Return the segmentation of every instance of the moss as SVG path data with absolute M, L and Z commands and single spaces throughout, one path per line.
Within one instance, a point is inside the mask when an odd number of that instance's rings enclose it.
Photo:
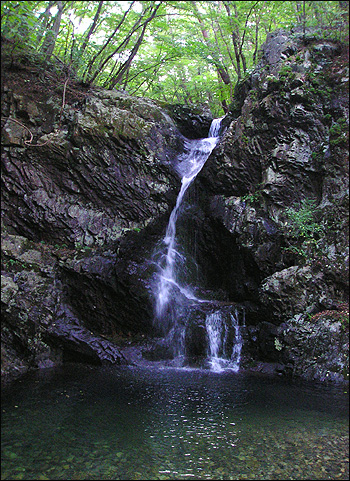
M 112 118 L 113 134 L 115 137 L 121 136 L 128 139 L 134 139 L 138 140 L 144 138 L 149 132 L 152 126 L 151 123 L 147 122 L 143 119 L 134 115 L 127 111 L 118 111 L 118 117 Z
M 3 265 L 7 271 L 18 272 L 22 271 L 24 269 L 31 267 L 31 265 L 27 265 L 27 263 L 25 263 L 11 257 L 4 255 L 2 262 Z
M 323 119 L 324 123 L 328 125 L 329 124 L 331 123 L 332 119 L 332 115 L 328 113 L 329 114 L 324 115 Z
M 293 72 L 292 68 L 291 64 L 282 66 L 279 72 L 279 76 L 280 80 L 286 81 L 287 80 L 294 80 L 295 78 L 295 72 Z
M 312 152 L 311 157 L 311 158 L 315 163 L 319 164 L 323 164 L 324 160 L 324 151 L 322 146 L 319 150 Z

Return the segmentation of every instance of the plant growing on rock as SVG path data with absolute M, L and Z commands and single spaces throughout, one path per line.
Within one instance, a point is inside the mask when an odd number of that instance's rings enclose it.
M 328 319 L 334 322 L 341 322 L 341 328 L 344 332 L 349 330 L 349 304 L 345 302 L 338 304 L 336 311 L 335 309 L 321 311 L 311 317 L 310 320 L 312 322 L 316 322 L 320 319 Z
M 248 192 L 250 193 L 245 195 L 240 199 L 245 202 L 250 202 L 248 203 L 253 204 L 259 202 L 261 198 L 263 193 L 261 189 L 261 184 L 258 184 L 255 191 L 253 192 Z
M 344 118 L 340 118 L 330 128 L 329 132 L 330 136 L 330 144 L 333 145 L 346 144 L 348 140 L 348 121 Z
M 287 218 L 285 225 L 286 240 L 290 245 L 283 250 L 288 251 L 298 255 L 304 261 L 313 259 L 319 252 L 319 244 L 320 240 L 324 234 L 324 229 L 316 219 L 318 210 L 315 199 L 304 199 L 300 206 L 296 206 L 286 209 L 285 213 Z

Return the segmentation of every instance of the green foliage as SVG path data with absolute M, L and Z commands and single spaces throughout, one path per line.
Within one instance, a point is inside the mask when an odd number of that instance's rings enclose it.
M 330 123 L 332 119 L 332 115 L 328 113 L 329 114 L 325 114 L 323 118 L 323 119 L 326 124 Z
M 261 184 L 258 184 L 255 191 L 245 195 L 241 197 L 242 201 L 248 202 L 252 204 L 256 203 L 260 201 L 262 196 Z
M 293 208 L 288 208 L 285 212 L 287 220 L 285 224 L 285 231 L 286 237 L 290 244 L 285 250 L 293 253 L 299 256 L 304 260 L 308 260 L 314 258 L 318 253 L 320 240 L 324 234 L 324 229 L 317 219 L 318 209 L 316 205 L 316 201 L 312 199 L 304 199 L 299 207 L 297 205 Z
M 274 340 L 274 345 L 276 350 L 281 351 L 283 348 L 283 346 L 279 339 L 276 336 Z
M 328 147 L 323 144 L 321 144 L 317 150 L 318 151 L 312 152 L 311 157 L 311 159 L 316 163 L 320 165 L 322 165 L 324 162 L 324 156 L 325 152 Z
M 347 143 L 348 139 L 348 132 L 349 128 L 347 119 L 345 118 L 339 118 L 336 123 L 332 124 L 332 125 L 329 130 L 330 138 L 330 144 L 333 145 L 338 145 Z
M 141 0 L 137 2 L 127 1 L 99 2 L 63 1 L 1 1 L 2 34 L 9 42 L 12 55 L 23 51 L 23 61 L 28 57 L 34 57 L 37 64 L 47 64 L 52 58 L 61 63 L 65 75 L 74 75 L 85 83 L 124 90 L 133 95 L 144 96 L 170 103 L 176 103 L 193 105 L 206 104 L 215 116 L 223 115 L 222 109 L 233 101 L 233 85 L 247 75 L 258 59 L 258 52 L 268 33 L 279 28 L 318 26 L 321 34 L 327 37 L 344 40 L 347 34 L 347 13 L 334 1 L 304 2 L 305 12 L 297 11 L 295 2 L 217 1 L 196 1 L 158 2 Z M 279 78 L 288 79 L 294 75 L 287 66 Z
M 38 29 L 38 19 L 35 13 L 34 7 L 39 2 L 28 1 L 24 2 L 1 2 L 1 17 L 2 15 L 1 30 L 3 36 L 12 40 L 14 46 L 18 47 L 31 46 L 35 46 L 37 29 Z
M 349 312 L 345 313 L 340 313 L 339 319 L 341 323 L 341 327 L 343 331 L 349 331 Z
M 25 269 L 28 267 L 26 263 L 22 262 L 17 259 L 11 258 L 10 258 L 3 261 L 3 266 L 4 264 L 5 268 L 10 270 L 12 267 L 14 270 L 18 270 Z
M 252 204 L 256 202 L 260 199 L 261 195 L 261 192 L 255 191 L 257 192 L 252 193 L 242 196 L 242 200 L 248 202 Z
M 322 228 L 319 223 L 315 221 L 315 215 L 317 211 L 316 202 L 314 199 L 304 199 L 302 202 L 300 207 L 288 208 L 286 211 L 286 215 L 290 222 L 290 230 L 291 234 L 295 237 L 307 238 L 314 237 L 318 233 L 322 232 Z

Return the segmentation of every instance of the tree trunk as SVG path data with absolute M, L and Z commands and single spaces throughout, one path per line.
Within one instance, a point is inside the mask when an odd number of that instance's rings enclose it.
M 97 24 L 98 19 L 100 15 L 101 10 L 103 5 L 103 0 L 101 0 L 99 3 L 96 13 L 94 17 L 93 22 L 85 38 L 80 50 L 81 55 L 83 55 L 84 50 L 85 52 L 86 46 L 87 46 L 91 36 L 95 29 Z
M 50 1 L 46 9 L 39 17 L 39 21 L 42 21 L 41 29 L 39 29 L 39 32 L 37 36 L 37 45 L 39 46 L 43 36 L 43 32 L 47 29 L 51 15 L 50 10 L 54 3 L 53 1 Z
M 44 58 L 46 62 L 48 62 L 54 50 L 58 34 L 61 21 L 62 13 L 64 8 L 64 4 L 61 0 L 57 2 L 58 11 L 55 17 L 52 29 L 48 30 L 45 37 L 43 44 L 41 48 L 44 54 Z
M 96 60 L 103 52 L 112 40 L 125 20 L 135 1 L 132 1 L 129 7 L 125 12 L 122 18 L 111 35 L 109 37 L 104 45 L 100 49 L 92 58 L 88 63 L 86 68 L 82 76 L 85 82 L 92 83 L 97 76 L 101 70 L 101 61 L 99 67 L 93 76 L 91 77 L 93 67 Z M 125 39 L 122 44 L 122 46 L 125 42 Z M 116 52 L 121 47 L 119 46 Z M 105 63 L 108 61 L 106 59 Z M 114 55 L 115 51 L 114 53 L 111 55 Z
M 200 13 L 198 9 L 195 1 L 190 1 L 193 6 L 193 11 L 200 25 L 201 30 L 203 38 L 213 58 L 214 62 L 213 62 L 222 81 L 227 85 L 231 84 L 231 80 L 228 72 L 226 67 L 219 61 L 216 54 L 213 50 L 210 45 L 209 39 L 209 35 L 205 27 Z
M 128 58 L 122 65 L 119 69 L 116 75 L 112 80 L 109 88 L 112 89 L 118 84 L 122 81 L 124 75 L 126 75 L 130 68 L 131 64 L 139 49 L 142 43 L 147 26 L 150 21 L 155 17 L 158 10 L 161 4 L 157 4 L 154 8 L 151 14 L 144 23 L 139 37 L 136 42 Z

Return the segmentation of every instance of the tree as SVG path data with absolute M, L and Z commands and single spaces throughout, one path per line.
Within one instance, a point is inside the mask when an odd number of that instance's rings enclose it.
M 93 21 L 84 39 L 80 49 L 80 55 L 84 55 L 83 54 L 90 40 L 90 38 L 97 26 L 97 23 L 100 16 L 103 5 L 103 0 L 99 0 L 95 15 L 93 19 Z
M 67 76 L 73 73 L 87 85 L 99 85 L 109 88 L 123 89 L 128 92 L 166 101 L 193 104 L 207 103 L 215 115 L 221 115 L 233 98 L 233 87 L 257 61 L 258 52 L 268 33 L 278 28 L 288 28 L 301 26 L 306 36 L 308 26 L 316 27 L 320 35 L 334 39 L 348 40 L 348 16 L 349 2 L 327 1 L 228 1 L 224 0 L 160 1 L 143 0 L 137 1 L 64 1 L 51 0 L 47 1 L 1 1 L 2 35 L 10 41 L 12 54 L 27 51 L 46 62 L 59 60 Z
M 49 60 L 54 50 L 56 41 L 58 36 L 63 10 L 65 6 L 69 2 L 63 2 L 60 0 L 56 2 L 49 2 L 53 5 L 56 5 L 58 10 L 55 17 L 54 16 L 52 28 L 48 28 L 41 47 L 42 53 L 43 51 L 45 61 Z
M 146 17 L 146 18 L 143 22 L 139 24 L 137 28 L 133 29 L 132 33 L 133 35 L 140 26 L 141 30 L 138 34 L 137 40 L 132 48 L 130 53 L 128 57 L 120 66 L 117 71 L 111 79 L 109 84 L 109 88 L 113 88 L 118 85 L 122 82 L 124 76 L 128 74 L 131 64 L 137 53 L 143 41 L 146 30 L 148 23 L 152 21 L 156 15 L 159 8 L 162 5 L 159 3 L 158 5 L 154 5 L 154 7 L 147 7 L 140 18 L 144 19 Z M 149 15 L 148 17 L 145 16 Z

